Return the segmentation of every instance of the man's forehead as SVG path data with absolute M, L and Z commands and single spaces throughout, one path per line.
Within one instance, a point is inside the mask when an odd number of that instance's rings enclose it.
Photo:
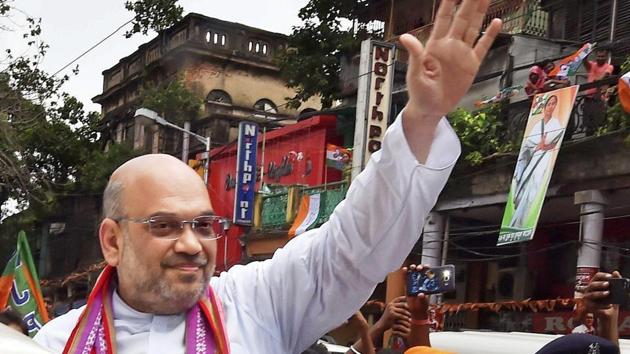
M 124 209 L 149 209 L 173 211 L 188 209 L 211 209 L 207 190 L 200 176 L 187 165 L 171 156 L 170 155 L 145 155 L 131 160 L 124 164 L 112 174 L 111 178 L 123 184 L 123 193 L 122 200 Z

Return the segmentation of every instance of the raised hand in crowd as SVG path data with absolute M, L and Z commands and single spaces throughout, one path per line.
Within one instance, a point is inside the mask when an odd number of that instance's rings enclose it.
M 407 343 L 408 347 L 421 346 L 425 346 L 430 347 L 429 332 L 430 334 L 429 303 L 429 296 L 421 293 L 416 296 L 407 296 L 406 299 L 411 316 L 410 325 L 410 332 L 407 338 Z M 409 271 L 420 271 L 429 267 L 425 265 L 417 265 L 413 264 L 408 267 L 410 268 L 404 267 L 403 270 L 405 274 Z
M 370 328 L 369 324 L 360 311 L 358 311 L 348 320 L 348 324 L 354 327 L 359 329 L 360 339 L 351 346 L 350 350 L 348 350 L 346 354 L 356 354 L 357 352 L 363 354 L 375 354 L 375 348 L 371 337 Z
M 594 313 L 599 325 L 598 335 L 614 343 L 618 346 L 619 342 L 618 326 L 619 306 L 611 304 L 609 298 L 610 293 L 609 288 L 609 280 L 613 278 L 621 278 L 620 272 L 614 271 L 613 274 L 600 272 L 595 275 L 585 290 L 584 301 L 586 311 Z

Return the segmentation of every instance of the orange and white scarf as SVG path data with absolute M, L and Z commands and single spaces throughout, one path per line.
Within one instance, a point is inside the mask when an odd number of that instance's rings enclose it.
M 100 275 L 88 299 L 87 305 L 74 328 L 62 354 L 116 354 L 116 348 L 115 333 L 113 323 L 112 295 L 114 290 L 112 278 L 115 268 L 108 265 Z M 220 301 L 209 286 L 207 292 L 186 315 L 186 323 L 185 342 L 187 354 L 229 354 L 230 350 L 223 319 L 223 313 Z

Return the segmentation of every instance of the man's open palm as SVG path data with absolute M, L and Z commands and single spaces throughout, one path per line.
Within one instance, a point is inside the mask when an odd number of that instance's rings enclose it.
M 407 87 L 409 95 L 407 110 L 410 116 L 424 118 L 438 119 L 450 112 L 469 89 L 478 71 L 480 65 L 501 28 L 501 21 L 497 19 L 493 20 L 482 37 L 477 41 L 480 31 L 490 0 L 464 0 L 455 14 L 455 0 L 443 0 L 437 15 L 431 35 L 425 47 L 412 35 L 406 34 L 400 37 L 400 41 L 406 48 L 409 53 L 409 65 L 407 75 Z

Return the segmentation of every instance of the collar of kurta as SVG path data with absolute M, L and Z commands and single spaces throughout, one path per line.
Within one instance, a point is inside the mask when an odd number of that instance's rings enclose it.
M 91 353 L 98 354 L 117 354 L 114 324 L 114 313 L 116 309 L 111 305 L 115 287 L 114 277 L 116 269 L 107 265 L 100 275 L 92 291 L 89 296 L 87 304 L 71 334 L 63 352 L 65 354 L 76 354 Z M 230 354 L 229 344 L 226 332 L 223 313 L 220 301 L 209 285 L 206 294 L 186 314 L 185 346 L 187 354 Z

